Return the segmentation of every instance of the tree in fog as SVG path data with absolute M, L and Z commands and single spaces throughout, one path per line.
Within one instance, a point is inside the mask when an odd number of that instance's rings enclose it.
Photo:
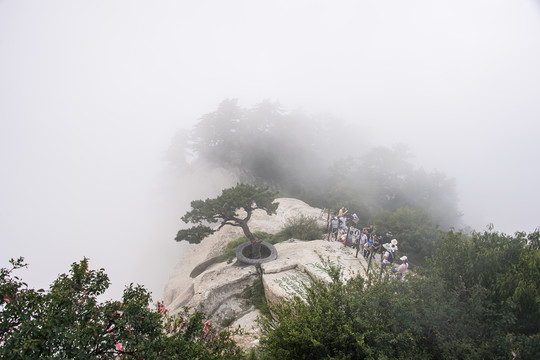
M 353 157 L 341 162 L 335 172 L 338 176 L 334 182 L 336 186 L 333 192 L 339 192 L 348 197 L 353 204 L 349 205 L 349 209 L 360 208 L 366 208 L 372 214 L 382 210 L 394 212 L 403 207 L 407 207 L 424 210 L 433 220 L 439 226 L 444 229 L 456 225 L 461 215 L 457 209 L 457 195 L 455 189 L 454 182 L 439 172 L 427 173 L 422 169 L 415 169 L 408 159 L 411 157 L 406 146 L 400 145 L 391 148 L 383 147 L 374 148 L 361 156 Z
M 216 111 L 203 115 L 193 130 L 190 142 L 190 149 L 198 157 L 227 168 L 236 173 L 241 181 L 261 186 L 269 186 L 289 195 L 295 195 L 307 186 L 311 188 L 313 183 L 320 180 L 322 174 L 326 175 L 331 163 L 337 142 L 342 140 L 344 144 L 352 144 L 354 133 L 339 134 L 343 131 L 336 120 L 327 116 L 308 117 L 300 113 L 285 113 L 278 102 L 264 101 L 249 109 L 241 108 L 235 100 L 224 100 Z
M 240 227 L 252 245 L 252 258 L 260 258 L 260 246 L 262 241 L 255 236 L 250 230 L 248 224 L 254 211 L 258 209 L 263 210 L 269 215 L 275 214 L 279 204 L 275 200 L 277 193 L 271 191 L 267 188 L 261 188 L 247 184 L 237 184 L 235 187 L 224 189 L 221 195 L 213 199 L 197 200 L 191 202 L 191 206 L 192 210 L 188 211 L 181 219 L 186 223 L 198 224 L 190 228 L 179 230 L 176 237 L 176 241 L 180 241 L 185 240 L 191 243 L 198 243 L 207 236 L 212 234 L 225 226 L 233 226 Z M 214 224 L 219 223 L 218 227 L 214 229 L 205 224 Z
M 217 111 L 203 115 L 200 119 L 191 135 L 191 142 L 192 150 L 202 157 L 220 164 L 225 167 L 231 167 L 238 163 L 240 155 L 239 151 L 243 145 L 239 143 L 242 139 L 238 135 L 244 114 L 242 110 L 238 105 L 236 100 L 225 100 L 219 105 Z
M 389 232 L 399 239 L 399 250 L 401 254 L 407 254 L 410 264 L 420 265 L 424 264 L 425 257 L 431 257 L 440 245 L 440 230 L 425 210 L 407 207 L 403 207 L 394 211 L 382 210 L 376 213 L 372 216 L 371 221 L 375 225 L 378 232 L 383 234 Z
M 318 207 L 337 209 L 345 205 L 359 216 L 362 222 L 367 222 L 374 213 L 381 210 L 395 211 L 402 207 L 422 209 L 443 229 L 457 225 L 460 215 L 457 209 L 457 197 L 453 181 L 440 172 L 428 173 L 421 169 L 416 169 L 410 161 L 411 155 L 405 146 L 369 148 L 369 135 L 359 127 L 327 115 L 309 116 L 300 112 L 285 112 L 277 102 L 264 101 L 249 109 L 239 107 L 237 100 L 225 100 L 218 107 L 216 111 L 203 115 L 191 133 L 188 150 L 196 157 L 226 168 L 235 173 L 241 181 L 259 186 L 268 186 L 284 195 L 298 198 Z

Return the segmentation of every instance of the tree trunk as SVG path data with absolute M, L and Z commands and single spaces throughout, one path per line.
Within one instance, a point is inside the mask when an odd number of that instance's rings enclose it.
M 252 242 L 252 258 L 255 259 L 260 259 L 261 257 L 261 245 L 262 241 L 257 238 L 256 237 L 254 242 Z
M 259 259 L 261 256 L 261 245 L 262 241 L 258 239 L 255 235 L 252 234 L 248 226 L 245 223 L 241 226 L 245 236 L 248 238 L 251 243 L 251 258 L 255 259 Z

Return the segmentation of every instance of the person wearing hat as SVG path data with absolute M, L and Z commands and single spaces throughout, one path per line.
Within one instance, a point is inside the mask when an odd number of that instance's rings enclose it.
M 402 279 L 403 279 L 408 269 L 408 260 L 407 256 L 403 256 L 399 259 L 402 261 L 402 264 L 398 267 L 398 271 Z
M 382 261 L 383 266 L 385 266 L 390 265 L 393 261 L 395 257 L 395 252 L 397 248 L 397 245 L 389 244 L 391 243 L 387 243 L 382 245 L 385 250 Z
M 396 240 L 395 238 L 391 240 L 391 244 L 394 249 L 394 251 L 398 251 L 398 247 L 397 246 L 398 243 L 397 238 Z

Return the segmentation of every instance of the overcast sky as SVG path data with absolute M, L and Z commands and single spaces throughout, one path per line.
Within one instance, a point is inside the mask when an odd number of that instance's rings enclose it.
M 225 98 L 236 98 L 246 108 L 266 99 L 280 102 L 286 110 L 302 109 L 308 113 L 328 112 L 339 118 L 364 124 L 367 136 L 377 145 L 408 144 L 418 166 L 440 170 L 455 179 L 465 223 L 481 230 L 490 222 L 501 232 L 532 231 L 539 225 L 540 181 L 538 132 L 540 116 L 540 4 L 539 0 L 387 1 L 98 1 L 0 0 L 0 264 L 5 267 L 10 257 L 25 256 L 31 268 L 22 274 L 31 286 L 45 287 L 84 255 L 90 258 L 92 268 L 104 267 L 113 282 L 109 296 L 117 297 L 129 282 L 145 284 L 159 300 L 168 277 L 184 246 L 173 241 L 189 199 L 214 192 L 219 183 L 179 183 L 169 177 L 163 157 L 177 129 L 189 128 L 201 115 L 213 111 Z

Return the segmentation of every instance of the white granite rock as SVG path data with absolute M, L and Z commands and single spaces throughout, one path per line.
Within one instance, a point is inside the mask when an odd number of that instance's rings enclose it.
M 240 228 L 229 226 L 204 239 L 200 244 L 192 245 L 185 253 L 173 271 L 165 289 L 165 304 L 171 313 L 175 314 L 185 305 L 204 312 L 215 326 L 231 323 L 233 327 L 240 326 L 245 330 L 245 344 L 250 344 L 256 339 L 259 332 L 256 320 L 259 313 L 242 295 L 246 288 L 251 286 L 259 275 L 255 266 L 241 266 L 235 262 L 229 263 L 213 263 L 210 259 L 221 254 L 227 242 L 243 235 Z M 345 278 L 364 272 L 368 265 L 363 257 L 355 258 L 355 250 L 345 247 L 340 243 L 325 240 L 305 241 L 296 240 L 275 244 L 278 254 L 277 260 L 260 265 L 265 295 L 269 303 L 296 296 L 302 297 L 304 293 L 304 284 L 308 284 L 312 279 L 330 280 L 324 269 L 323 261 L 342 268 Z M 264 231 L 270 233 L 276 233 L 281 230 L 286 220 L 301 214 L 319 218 L 321 227 L 326 225 L 326 216 L 321 216 L 321 210 L 309 206 L 300 200 L 287 198 L 276 199 L 280 203 L 276 215 L 270 216 L 262 211 L 256 211 L 249 223 L 251 231 Z
M 182 257 L 173 270 L 164 291 L 164 303 L 169 308 L 172 313 L 178 312 L 183 305 L 188 305 L 193 306 L 193 302 L 189 302 L 194 293 L 189 289 L 200 287 L 200 276 L 193 278 L 189 277 L 194 268 L 205 261 L 221 254 L 228 241 L 233 240 L 243 235 L 242 231 L 239 227 L 225 226 L 219 231 L 202 240 L 200 244 L 191 245 L 184 253 Z M 314 208 L 299 200 L 290 198 L 280 198 L 276 200 L 280 204 L 275 215 L 269 216 L 264 211 L 258 210 L 254 212 L 249 223 L 251 231 L 262 231 L 270 233 L 276 233 L 281 230 L 287 219 L 300 215 L 312 217 L 319 217 L 321 213 L 320 209 Z M 321 226 L 326 226 L 326 219 L 320 220 Z

